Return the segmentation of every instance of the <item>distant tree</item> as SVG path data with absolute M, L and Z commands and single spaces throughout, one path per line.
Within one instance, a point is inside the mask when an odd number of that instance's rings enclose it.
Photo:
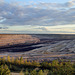
M 57 68 L 53 68 L 52 71 L 53 75 L 73 75 L 74 71 L 74 69 L 71 63 L 67 62 L 64 62 L 64 65 L 61 66 L 60 64 Z
M 23 64 L 24 62 L 22 55 L 20 59 L 20 64 Z
M 43 71 L 41 69 L 38 73 L 38 75 L 44 75 Z
M 35 61 L 33 61 L 32 64 L 33 67 L 40 67 L 40 63 Z
M 59 64 L 58 60 L 53 60 L 52 62 L 52 66 L 55 67 L 59 66 Z
M 25 59 L 25 64 L 27 64 L 27 59 Z
M 30 66 L 33 64 L 29 61 L 27 62 L 28 64 L 26 65 Z
M 0 57 L 0 62 L 2 60 Z
M 2 59 L 0 57 L 0 64 L 1 66 L 1 61 Z
M 31 71 L 30 75 L 37 75 L 37 74 L 36 70 L 32 70 L 34 71 Z
M 7 62 L 11 62 L 10 57 L 9 55 L 7 58 Z
M 2 65 L 3 63 L 4 65 L 6 60 L 4 56 L 1 61 L 2 61 Z
M 29 73 L 27 69 L 26 68 L 25 75 L 29 75 Z
M 65 72 L 65 74 L 69 75 L 73 75 L 74 70 L 75 70 L 72 64 L 70 63 L 72 62 L 65 62 L 65 64 L 62 68 L 63 72 Z
M 12 57 L 11 62 L 14 63 L 15 59 L 14 61 L 14 57 Z
M 44 70 L 43 74 L 46 75 L 48 75 L 49 70 L 48 72 L 48 70 Z
M 50 70 L 47 75 L 54 75 L 52 71 Z
M 63 66 L 63 62 L 62 61 L 59 65 L 61 68 Z
M 18 58 L 16 58 L 14 62 L 16 65 L 19 64 L 20 64 L 20 62 Z
M 50 64 L 47 62 L 42 62 L 41 65 L 41 67 L 45 68 L 49 68 L 51 64 Z

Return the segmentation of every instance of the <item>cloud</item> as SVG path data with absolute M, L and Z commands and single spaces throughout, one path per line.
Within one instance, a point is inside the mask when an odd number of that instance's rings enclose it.
M 0 0 L 0 2 L 4 2 L 4 0 Z
M 33 28 L 39 31 L 48 31 L 46 27 L 36 27 L 38 28 Z
M 75 24 L 75 16 L 74 18 L 75 14 L 75 8 L 71 8 L 75 5 L 75 1 L 73 0 L 74 1 L 69 1 L 69 2 L 62 4 L 63 3 L 58 4 L 60 3 L 42 3 L 30 5 L 22 5 L 15 3 L 15 4 L 3 2 L 0 2 L 0 24 L 9 26 L 16 26 L 17 24 L 17 26 L 21 25 L 19 26 L 24 25 L 39 26 L 51 26 L 62 25 L 71 24 Z M 42 30 L 44 29 L 42 28 L 41 28 Z
M 8 27 L 0 27 L 0 29 L 8 29 Z
M 41 8 L 53 9 L 57 9 L 61 8 L 59 9 L 66 8 L 66 9 L 74 6 L 75 6 L 75 0 L 70 1 L 65 3 L 51 3 L 39 2 L 41 3 L 37 5 Z

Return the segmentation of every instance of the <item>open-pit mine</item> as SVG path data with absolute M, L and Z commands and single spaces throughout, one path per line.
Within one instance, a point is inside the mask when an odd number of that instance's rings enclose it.
M 20 57 L 22 56 L 25 60 L 25 58 L 31 61 L 32 60 L 41 61 L 39 62 L 44 61 L 51 61 L 55 59 L 59 59 L 57 60 L 63 59 L 65 61 L 69 61 L 69 60 L 73 62 L 75 62 L 75 35 L 67 35 L 61 34 L 63 35 L 55 34 L 32 34 L 28 35 L 22 34 L 0 34 L 0 57 L 6 56 L 4 57 L 7 57 L 8 56 L 16 58 L 16 57 Z

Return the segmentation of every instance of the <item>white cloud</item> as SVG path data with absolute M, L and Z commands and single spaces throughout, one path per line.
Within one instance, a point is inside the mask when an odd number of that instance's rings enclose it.
M 47 9 L 45 8 L 50 9 L 60 9 L 65 8 L 65 9 L 75 6 L 75 1 L 73 1 L 75 0 L 64 3 L 51 3 L 39 2 L 41 3 L 37 5 L 41 8 L 43 8 Z
M 39 4 L 43 7 L 39 9 L 37 5 L 37 8 L 35 8 L 33 4 L 33 6 L 28 5 L 22 6 L 18 4 L 7 3 L 3 2 L 5 3 L 0 3 L 0 18 L 4 20 L 0 23 L 2 24 L 9 25 L 37 25 L 42 26 L 40 25 L 44 26 L 49 25 L 47 26 L 53 25 L 57 25 L 70 24 L 74 24 L 75 22 L 75 17 L 72 17 L 75 15 L 72 13 L 75 13 L 75 9 L 71 10 L 73 9 L 71 8 L 67 10 L 66 11 L 67 6 L 68 8 L 72 6 L 73 5 L 75 4 L 73 2 L 75 1 L 72 1 L 68 2 L 64 4 L 50 3 L 41 3 Z M 45 6 L 51 7 L 54 8 L 54 9 L 46 9 Z M 62 8 L 65 7 L 64 10 L 58 9 L 56 9 L 54 7 Z
M 54 31 L 54 29 L 47 29 L 47 25 L 48 27 L 51 26 L 49 27 L 54 26 L 52 27 L 56 26 L 56 28 L 55 28 L 57 32 L 58 31 L 64 31 L 64 32 L 69 29 L 71 28 L 69 28 L 64 30 L 60 28 L 59 29 L 56 29 L 57 28 L 59 24 L 61 26 L 59 27 L 64 26 L 65 28 L 65 25 L 75 26 L 74 23 L 75 25 L 75 6 L 74 8 L 75 4 L 75 0 L 70 1 L 65 3 L 41 3 L 30 5 L 22 5 L 16 2 L 15 4 L 11 3 L 7 3 L 2 0 L 0 0 L 0 28 L 1 26 L 1 25 L 6 26 L 8 26 L 10 31 L 11 30 L 14 28 L 9 28 L 13 26 L 15 27 L 16 26 L 28 26 L 26 25 L 30 26 L 34 26 L 31 28 L 29 28 L 35 31 L 37 30 L 38 31 L 42 31 L 46 32 L 50 30 L 51 32 L 51 30 Z M 75 31 L 71 29 L 71 31 L 75 32 Z M 24 28 L 22 27 L 20 31 Z M 37 27 L 38 26 L 40 27 Z

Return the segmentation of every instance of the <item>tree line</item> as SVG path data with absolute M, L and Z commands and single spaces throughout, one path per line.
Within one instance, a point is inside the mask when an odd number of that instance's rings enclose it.
M 42 62 L 40 63 L 36 61 L 28 61 L 27 59 L 23 59 L 23 57 L 17 58 L 15 60 L 13 56 L 11 59 L 9 55 L 6 59 L 6 57 L 0 58 L 0 75 L 10 75 L 11 72 L 18 72 L 19 73 L 20 71 L 20 75 L 75 75 L 75 63 L 69 62 L 71 61 L 65 62 L 63 60 L 59 61 L 58 60 L 54 60 L 51 62 Z

